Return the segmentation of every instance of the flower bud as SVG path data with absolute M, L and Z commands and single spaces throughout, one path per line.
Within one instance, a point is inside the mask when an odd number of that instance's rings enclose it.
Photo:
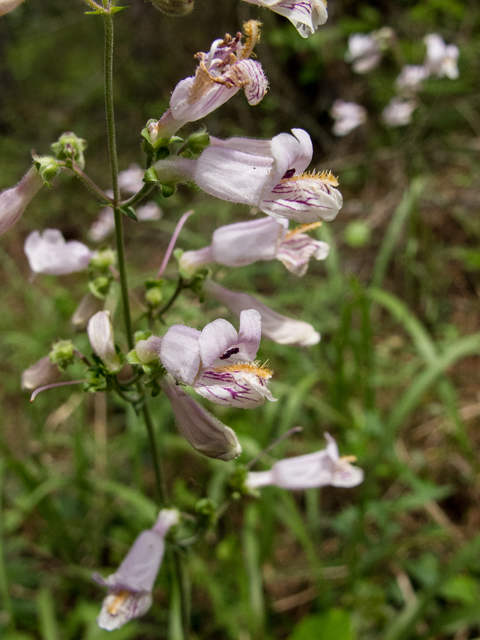
M 110 285 L 111 279 L 105 276 L 101 276 L 92 280 L 88 283 L 88 287 L 91 293 L 97 298 L 101 300 L 104 300 L 108 293 Z
M 110 317 L 109 311 L 98 311 L 90 320 L 88 324 L 87 331 L 91 346 L 96 355 L 101 359 L 109 371 L 114 373 L 119 371 L 122 365 L 114 343 L 114 337 L 113 328 Z
M 73 344 L 70 340 L 58 340 L 52 347 L 52 349 L 49 355 L 49 358 L 51 362 L 58 365 L 62 369 L 66 369 L 69 365 L 73 363 L 74 359 L 74 354 L 75 348 Z
M 33 160 L 36 168 L 46 186 L 51 186 L 51 183 L 60 171 L 60 167 L 56 159 L 51 156 L 33 156 Z
M 94 314 L 103 309 L 103 300 L 89 292 L 83 296 L 83 297 L 73 315 L 70 321 L 73 329 L 78 332 L 85 331 L 89 321 Z
M 108 271 L 110 266 L 115 265 L 116 261 L 116 252 L 109 248 L 105 248 L 95 253 L 91 258 L 89 266 L 93 269 L 104 272 Z
M 165 282 L 161 280 L 151 279 L 146 281 L 145 285 L 146 287 L 145 299 L 150 308 L 151 307 L 154 308 L 159 306 L 161 302 L 163 297 L 162 290 L 163 282 Z
M 57 382 L 60 377 L 60 372 L 57 365 L 52 363 L 49 356 L 45 356 L 22 373 L 21 380 L 21 388 L 24 390 L 33 391 L 39 387 Z
M 51 145 L 51 149 L 59 160 L 72 160 L 83 170 L 85 166 L 85 160 L 83 152 L 87 147 L 87 143 L 85 140 L 78 137 L 72 132 L 65 132 L 59 137 L 58 141 Z
M 0 235 L 2 235 L 19 220 L 30 201 L 43 185 L 42 179 L 39 174 L 36 168 L 32 167 L 25 175 L 17 186 L 3 191 L 0 195 Z
M 143 364 L 148 364 L 159 361 L 161 342 L 161 338 L 157 336 L 151 336 L 147 339 L 138 341 L 135 348 L 136 354 L 140 363 Z
M 160 11 L 165 14 L 171 17 L 183 17 L 189 15 L 193 11 L 194 5 L 194 0 L 151 0 L 152 4 Z

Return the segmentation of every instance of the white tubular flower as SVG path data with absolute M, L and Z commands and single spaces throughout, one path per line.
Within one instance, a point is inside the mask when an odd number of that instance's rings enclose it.
M 240 329 L 238 333 L 230 323 L 223 319 L 218 319 L 206 325 L 202 332 L 183 325 L 175 325 L 170 328 L 162 339 L 160 358 L 167 371 L 177 380 L 192 387 L 200 395 L 218 404 L 243 408 L 253 408 L 264 403 L 266 398 L 271 401 L 275 401 L 268 387 L 268 382 L 272 375 L 272 371 L 264 366 L 259 366 L 255 361 L 261 337 L 261 316 L 256 310 L 252 309 L 240 313 Z
M 113 327 L 111 321 L 109 311 L 99 311 L 91 318 L 88 324 L 87 331 L 90 343 L 93 350 L 96 354 L 103 362 L 108 369 L 113 373 L 119 371 L 122 365 L 119 357 L 115 349 Z
M 325 23 L 328 17 L 327 8 L 327 4 L 321 0 L 245 0 L 246 2 L 267 8 L 289 19 L 296 28 L 301 36 L 306 38 L 310 35 L 314 34 L 317 28 Z
M 356 486 L 362 482 L 364 478 L 363 470 L 351 465 L 350 462 L 355 461 L 355 457 L 349 456 L 340 458 L 336 441 L 326 432 L 325 437 L 328 443 L 326 449 L 310 454 L 279 460 L 269 471 L 259 472 L 249 472 L 246 481 L 246 486 L 251 489 L 255 489 L 265 486 L 272 485 L 291 490 L 303 490 L 325 486 L 346 487 L 350 488 Z
M 63 275 L 85 270 L 93 256 L 93 252 L 85 245 L 77 241 L 66 242 L 61 232 L 55 229 L 46 229 L 41 235 L 39 231 L 30 232 L 25 241 L 24 248 L 31 270 L 35 273 L 41 273 L 51 275 Z
M 0 195 L 0 235 L 2 235 L 19 220 L 30 201 L 40 189 L 44 185 L 43 181 L 35 167 L 32 167 L 25 175 L 17 186 L 3 191 Z
M 346 61 L 352 63 L 352 67 L 355 72 L 361 74 L 367 73 L 375 68 L 379 63 L 382 57 L 379 44 L 378 39 L 369 34 L 356 33 L 350 35 L 348 41 L 348 50 L 344 57 Z
M 311 324 L 284 316 L 276 312 L 249 294 L 229 290 L 215 282 L 211 280 L 205 280 L 203 287 L 204 292 L 224 305 L 235 315 L 239 317 L 243 310 L 254 309 L 260 313 L 261 319 L 261 336 L 279 344 L 302 347 L 312 346 L 318 343 L 321 337 Z
M 204 117 L 226 102 L 242 88 L 250 105 L 256 105 L 261 101 L 268 89 L 268 81 L 259 62 L 250 59 L 254 47 L 260 38 L 259 23 L 252 20 L 244 24 L 245 43 L 242 45 L 242 36 L 240 32 L 233 38 L 227 33 L 223 39 L 215 40 L 208 53 L 200 52 L 195 55 L 199 62 L 195 77 L 190 77 L 180 81 L 173 92 L 170 101 L 170 107 L 158 122 L 150 124 L 148 128 L 152 141 L 162 138 L 169 138 L 188 122 L 194 122 Z
M 0 16 L 2 16 L 8 13 L 18 7 L 25 0 L 0 0 Z
M 428 34 L 424 39 L 427 49 L 425 61 L 425 65 L 430 71 L 438 77 L 442 77 L 446 76 L 451 79 L 457 79 L 459 76 L 458 64 L 459 50 L 456 45 L 447 45 L 438 34 Z
M 78 332 L 85 331 L 89 321 L 97 312 L 102 310 L 104 305 L 104 300 L 98 298 L 88 291 L 83 297 L 71 318 L 70 322 L 73 329 Z
M 178 429 L 181 434 L 198 453 L 211 458 L 228 461 L 238 457 L 242 450 L 234 431 L 222 423 L 205 409 L 198 404 L 180 387 L 176 385 L 172 377 L 167 374 L 159 383 L 170 400 Z
M 335 101 L 331 110 L 330 114 L 335 120 L 333 129 L 333 133 L 338 136 L 344 136 L 365 122 L 367 118 L 367 113 L 365 108 L 353 102 L 346 102 L 340 99 Z
M 149 201 L 144 205 L 140 206 L 136 211 L 136 213 L 138 220 L 143 222 L 150 221 L 155 221 L 161 219 L 163 215 L 163 210 L 159 207 L 157 203 L 153 201 Z
M 399 97 L 394 97 L 384 109 L 382 113 L 382 118 L 385 124 L 390 127 L 405 126 L 411 122 L 413 112 L 417 106 L 416 102 L 413 100 L 404 99 Z
M 171 527 L 177 525 L 180 519 L 179 512 L 175 509 L 162 509 L 154 526 L 150 529 L 142 531 L 136 539 L 127 555 L 116 572 L 112 574 L 106 579 L 97 573 L 92 574 L 92 578 L 99 584 L 108 588 L 108 593 L 103 602 L 101 611 L 97 619 L 98 626 L 109 631 L 120 628 L 131 619 L 144 615 L 152 605 L 152 589 L 162 562 L 165 549 L 165 537 Z
M 421 89 L 423 81 L 429 77 L 430 71 L 427 66 L 419 65 L 405 65 L 402 69 L 400 74 L 396 80 L 396 85 L 399 90 L 405 90 L 418 91 Z
M 313 150 L 311 139 L 307 132 L 301 129 L 292 129 L 293 135 L 284 133 L 276 136 L 271 140 L 261 140 L 241 138 L 222 140 L 211 138 L 211 145 L 205 149 L 197 160 L 182 158 L 168 158 L 157 162 L 155 168 L 160 182 L 183 181 L 195 181 L 203 191 L 224 200 L 255 206 L 274 218 L 286 218 L 303 223 L 317 222 L 321 218 L 329 221 L 335 218 L 343 203 L 342 196 L 336 188 L 338 182 L 330 172 L 305 172 L 312 158 Z
M 252 264 L 257 261 L 280 260 L 292 274 L 302 277 L 307 271 L 309 259 L 313 257 L 319 260 L 325 259 L 329 252 L 329 245 L 325 242 L 314 240 L 304 233 L 319 226 L 320 222 L 300 226 L 292 230 L 288 231 L 288 221 L 270 218 L 263 218 L 219 227 L 212 235 L 212 245 L 196 251 L 190 251 L 183 253 L 179 260 L 180 267 L 186 276 L 192 276 L 198 268 L 213 262 L 227 266 L 236 267 Z
M 57 365 L 51 362 L 49 357 L 47 355 L 35 363 L 22 373 L 21 380 L 21 388 L 24 390 L 33 391 L 39 387 L 55 383 L 59 380 L 61 375 Z

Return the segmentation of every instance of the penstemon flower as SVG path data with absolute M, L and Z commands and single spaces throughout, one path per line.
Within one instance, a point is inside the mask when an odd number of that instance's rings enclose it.
M 0 195 L 0 235 L 2 235 L 19 220 L 30 201 L 42 187 L 44 183 L 36 168 L 32 167 L 25 175 L 22 179 L 19 184 L 12 188 L 3 191 Z
M 169 138 L 187 123 L 201 119 L 222 105 L 243 88 L 249 104 L 256 105 L 263 99 L 268 87 L 268 82 L 260 63 L 250 59 L 255 45 L 260 38 L 259 23 L 252 20 L 244 24 L 245 41 L 243 45 L 240 31 L 233 39 L 228 33 L 223 39 L 213 41 L 209 53 L 199 52 L 195 57 L 200 61 L 195 76 L 181 80 L 173 92 L 170 101 L 170 107 L 158 122 L 151 122 L 148 128 L 152 142 L 160 138 Z
M 396 80 L 396 85 L 399 90 L 404 90 L 419 91 L 422 86 L 422 82 L 429 77 L 430 71 L 427 66 L 419 65 L 404 65 L 400 74 Z
M 87 246 L 77 241 L 66 242 L 61 232 L 55 229 L 46 229 L 41 235 L 39 231 L 34 231 L 27 236 L 24 245 L 24 250 L 29 262 L 30 267 L 33 272 L 51 275 L 63 275 L 85 270 L 94 254 Z
M 247 309 L 255 309 L 261 314 L 261 330 L 262 336 L 279 344 L 294 346 L 312 346 L 320 342 L 320 334 L 308 323 L 281 315 L 264 304 L 251 295 L 241 292 L 232 291 L 211 280 L 205 280 L 203 287 L 205 293 L 226 306 L 231 312 L 239 317 L 242 312 Z
M 346 102 L 338 98 L 334 103 L 330 113 L 335 120 L 333 129 L 333 133 L 338 136 L 344 136 L 365 122 L 367 118 L 367 113 L 365 108 L 353 102 Z
M 95 353 L 103 362 L 109 371 L 114 372 L 118 372 L 122 365 L 114 344 L 114 337 L 113 328 L 110 317 L 109 311 L 98 311 L 90 320 L 87 327 L 88 336 L 92 348 Z
M 38 361 L 23 372 L 21 378 L 21 388 L 24 390 L 32 391 L 42 386 L 52 384 L 56 382 L 60 379 L 60 372 L 57 365 L 51 362 L 49 356 L 45 356 Z
M 19 6 L 25 0 L 0 0 L 0 16 L 2 16 L 8 13 Z
M 438 34 L 428 34 L 424 39 L 427 49 L 425 61 L 425 65 L 431 73 L 435 74 L 438 78 L 446 76 L 451 79 L 457 79 L 459 76 L 458 64 L 459 50 L 456 45 L 447 45 Z
M 271 401 L 275 400 L 268 388 L 268 382 L 272 375 L 272 371 L 264 366 L 259 366 L 255 361 L 261 337 L 261 317 L 258 311 L 251 309 L 240 313 L 240 329 L 238 333 L 230 323 L 223 319 L 218 319 L 210 323 L 201 331 L 182 325 L 174 325 L 167 332 L 162 340 L 160 359 L 167 371 L 177 380 L 192 387 L 200 395 L 218 404 L 243 408 L 252 408 L 263 404 L 266 398 Z
M 326 21 L 328 17 L 327 8 L 327 3 L 322 0 L 245 0 L 246 2 L 268 8 L 277 13 L 289 19 L 297 29 L 300 35 L 305 38 L 314 33 L 319 25 L 323 25 Z
M 311 139 L 307 132 L 301 129 L 292 129 L 293 135 L 284 133 L 276 136 L 271 140 L 261 140 L 241 138 L 222 140 L 211 138 L 211 145 L 203 151 L 198 160 L 183 158 L 168 158 L 157 162 L 155 168 L 160 182 L 183 181 L 194 180 L 203 191 L 224 200 L 256 206 L 272 217 L 290 219 L 304 223 L 316 222 L 320 219 L 333 220 L 344 203 L 342 197 L 336 187 L 339 183 L 330 172 L 305 172 L 312 158 L 313 150 Z
M 103 602 L 101 611 L 97 619 L 98 625 L 102 628 L 110 631 L 121 627 L 131 619 L 142 616 L 150 609 L 152 602 L 152 589 L 162 562 L 165 549 L 165 537 L 171 528 L 179 523 L 180 518 L 179 513 L 176 509 L 162 509 L 154 526 L 150 529 L 142 531 L 136 539 L 127 555 L 116 571 L 106 579 L 96 572 L 91 576 L 98 584 L 108 587 L 108 593 Z
M 246 486 L 251 489 L 272 485 L 291 490 L 302 490 L 324 486 L 347 487 L 355 487 L 363 481 L 364 475 L 362 470 L 350 464 L 356 457 L 349 456 L 340 458 L 336 441 L 326 432 L 325 437 L 328 443 L 326 449 L 310 454 L 284 459 L 276 462 L 270 470 L 262 472 L 249 472 L 246 481 Z
M 356 33 L 349 35 L 348 44 L 348 50 L 345 56 L 345 60 L 352 63 L 352 67 L 355 72 L 361 74 L 365 74 L 372 70 L 380 63 L 382 55 L 380 51 L 379 42 L 371 34 Z
M 288 231 L 288 221 L 284 220 L 268 218 L 262 218 L 219 227 L 213 234 L 211 245 L 200 250 L 183 252 L 179 260 L 179 265 L 185 275 L 190 276 L 200 267 L 213 262 L 227 266 L 236 267 L 252 264 L 257 261 L 280 260 L 292 274 L 302 277 L 307 271 L 309 259 L 313 257 L 319 260 L 325 259 L 329 252 L 329 245 L 325 242 L 314 240 L 303 232 L 320 226 L 320 222 L 301 226 Z
M 159 383 L 170 400 L 178 429 L 182 435 L 198 453 L 211 458 L 229 461 L 239 456 L 241 452 L 241 447 L 233 430 L 222 423 L 205 409 L 197 403 L 180 387 L 176 385 L 172 377 L 167 374 Z
M 400 97 L 394 97 L 382 112 L 382 118 L 386 125 L 391 127 L 404 126 L 411 122 L 413 112 L 417 106 L 415 99 L 404 99 Z

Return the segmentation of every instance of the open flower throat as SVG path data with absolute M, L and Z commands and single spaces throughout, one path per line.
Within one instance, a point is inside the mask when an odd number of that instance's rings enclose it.
M 212 367 L 212 370 L 219 373 L 247 373 L 252 374 L 267 380 L 271 378 L 273 374 L 273 371 L 264 365 L 260 365 L 256 362 L 246 362 L 244 363 L 233 364 L 217 367 Z

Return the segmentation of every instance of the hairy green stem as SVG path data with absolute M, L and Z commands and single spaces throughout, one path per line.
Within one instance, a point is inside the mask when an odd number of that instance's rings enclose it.
M 113 92 L 113 43 L 114 39 L 113 14 L 105 14 L 104 18 L 105 28 L 105 95 L 108 141 L 114 198 L 114 211 L 116 242 L 119 272 L 123 306 L 125 327 L 127 336 L 127 342 L 130 350 L 134 348 L 133 328 L 129 303 L 128 284 L 127 279 L 125 255 L 123 225 L 123 215 L 118 206 L 121 200 L 118 179 L 118 164 L 116 144 Z
M 74 162 L 72 162 L 71 169 L 80 180 L 82 180 L 85 185 L 97 195 L 99 196 L 103 203 L 108 204 L 112 204 L 112 199 L 106 195 L 104 191 L 94 183 L 88 175 L 84 173 L 80 167 Z
M 150 184 L 145 184 L 137 193 L 127 200 L 122 202 L 122 206 L 128 207 L 129 206 L 133 206 L 137 204 L 142 200 L 154 189 L 156 185 Z

